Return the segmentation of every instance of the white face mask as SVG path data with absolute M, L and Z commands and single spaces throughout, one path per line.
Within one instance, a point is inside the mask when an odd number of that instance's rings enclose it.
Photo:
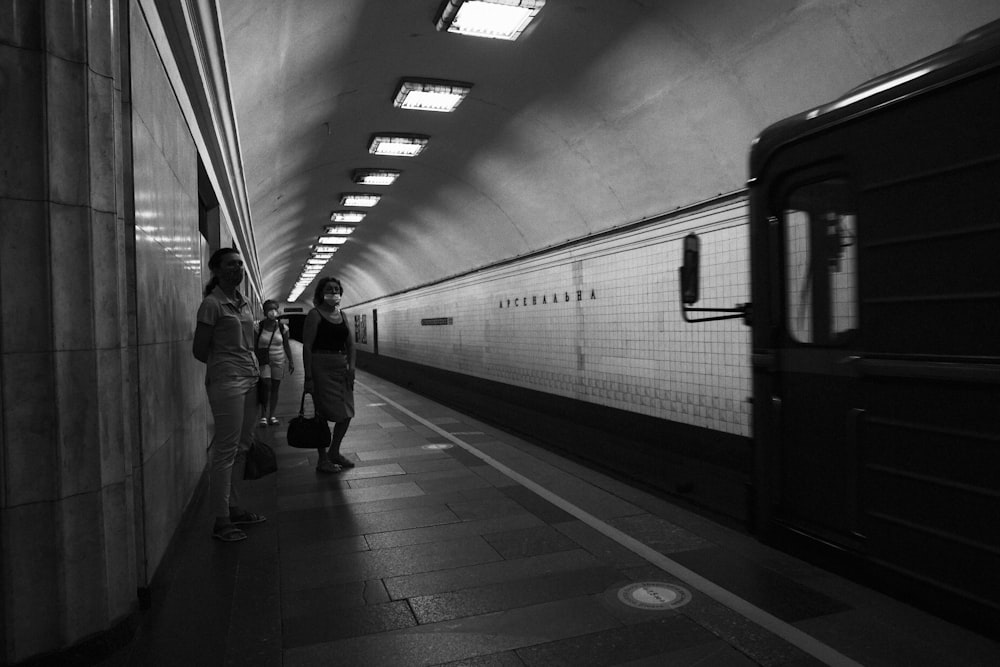
M 267 310 L 266 316 L 270 319 L 273 320 L 277 319 L 278 314 L 277 310 Z
M 334 293 L 324 294 L 324 300 L 327 304 L 334 305 L 334 306 L 339 304 L 341 300 L 341 295 Z

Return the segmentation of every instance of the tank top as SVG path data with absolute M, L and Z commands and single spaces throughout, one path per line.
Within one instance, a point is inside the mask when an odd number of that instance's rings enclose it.
M 320 316 L 320 320 L 312 347 L 312 351 L 342 352 L 346 352 L 347 340 L 349 334 L 349 330 L 346 324 L 346 317 L 341 312 L 342 320 L 340 324 L 332 324 L 324 317 Z

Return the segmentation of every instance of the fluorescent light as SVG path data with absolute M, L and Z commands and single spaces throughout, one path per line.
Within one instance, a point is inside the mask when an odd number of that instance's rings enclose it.
M 337 236 L 321 236 L 318 240 L 319 243 L 325 245 L 341 245 L 347 241 L 347 237 Z
M 320 267 L 325 266 L 328 262 L 330 258 L 311 258 L 306 261 L 306 265 L 312 267 Z
M 412 79 L 402 81 L 397 89 L 393 104 L 398 108 L 413 110 L 422 110 L 442 112 L 453 112 L 465 98 L 471 90 L 471 84 L 456 82 L 430 80 Z
M 415 157 L 426 147 L 429 141 L 429 137 L 418 135 L 374 135 L 371 140 L 369 148 L 370 154 L 409 157 Z
M 513 40 L 517 38 L 545 4 L 545 0 L 445 0 L 441 7 L 436 25 L 438 30 L 480 37 Z
M 342 193 L 340 201 L 341 205 L 359 207 L 373 207 L 380 201 L 381 195 L 362 193 Z
M 370 185 L 385 186 L 393 184 L 401 173 L 399 170 L 383 169 L 355 169 L 352 174 L 352 179 L 354 183 L 365 185 Z
M 366 215 L 366 213 L 358 211 L 332 211 L 330 218 L 330 222 L 354 223 L 358 223 L 362 221 Z
M 350 235 L 355 230 L 355 226 L 341 225 L 329 225 L 325 227 L 325 234 L 340 235 Z

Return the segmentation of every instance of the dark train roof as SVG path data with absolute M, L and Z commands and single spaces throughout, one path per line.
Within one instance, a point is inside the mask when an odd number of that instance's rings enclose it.
M 777 122 L 763 130 L 754 141 L 751 148 L 749 186 L 753 184 L 771 155 L 783 145 L 834 126 L 868 111 L 907 98 L 915 93 L 955 79 L 967 74 L 1000 66 L 1000 19 L 967 34 L 952 46 L 908 65 L 871 80 L 851 90 L 836 100 Z

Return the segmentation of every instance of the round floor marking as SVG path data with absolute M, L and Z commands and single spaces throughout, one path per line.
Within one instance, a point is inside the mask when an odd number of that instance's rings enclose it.
M 689 602 L 691 598 L 690 592 L 679 586 L 662 582 L 639 582 L 621 588 L 618 593 L 618 598 L 622 603 L 635 608 L 650 610 L 664 610 L 677 608 Z
M 427 450 L 441 450 L 451 448 L 454 446 L 452 444 L 444 443 L 435 443 L 422 446 L 421 448 Z

